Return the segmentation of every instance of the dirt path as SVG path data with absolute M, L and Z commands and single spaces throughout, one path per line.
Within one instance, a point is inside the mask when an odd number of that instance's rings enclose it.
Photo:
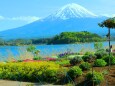
M 24 82 L 14 81 L 4 80 L 0 80 L 0 86 L 43 86 L 41 85 L 40 85 L 36 83 Z
M 4 80 L 0 80 L 0 86 L 65 86 L 63 85 L 50 85 L 52 84 L 46 85 L 40 85 L 37 83 L 24 82 L 14 81 Z

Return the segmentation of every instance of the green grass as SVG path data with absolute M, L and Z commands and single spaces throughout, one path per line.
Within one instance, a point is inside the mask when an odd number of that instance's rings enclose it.
M 64 60 L 60 61 L 56 61 L 55 63 L 61 65 L 66 65 L 70 64 L 69 61 L 70 60 Z
M 76 56 L 82 57 L 84 55 L 69 55 L 68 58 L 74 58 Z

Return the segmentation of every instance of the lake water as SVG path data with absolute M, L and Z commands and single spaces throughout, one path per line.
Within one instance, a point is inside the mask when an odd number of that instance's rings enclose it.
M 39 51 L 40 49 L 40 55 L 45 56 L 50 56 L 65 52 L 69 51 L 74 52 L 85 51 L 89 51 L 94 50 L 94 43 L 92 42 L 93 43 L 88 43 L 74 44 L 68 44 L 54 45 L 37 45 L 36 47 Z M 0 60 L 4 60 L 3 59 L 8 57 L 9 56 L 14 56 L 15 57 L 25 53 L 26 52 L 28 52 L 26 50 L 27 46 L 1 46 L 0 49 Z M 107 46 L 108 46 L 108 42 L 103 42 L 104 47 Z M 115 41 L 111 41 L 111 45 L 113 45 L 114 44 L 115 46 Z

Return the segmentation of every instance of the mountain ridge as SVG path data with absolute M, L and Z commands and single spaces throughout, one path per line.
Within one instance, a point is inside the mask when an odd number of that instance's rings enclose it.
M 87 31 L 91 32 L 95 33 L 94 32 L 99 34 L 104 35 L 107 33 L 107 30 L 103 29 L 100 29 L 100 27 L 98 25 L 99 22 L 101 22 L 107 18 L 108 17 L 100 17 L 95 14 L 94 14 L 83 7 L 77 4 L 72 4 L 74 3 L 63 6 L 65 7 L 60 8 L 57 12 L 53 12 L 55 13 L 50 15 L 49 16 L 39 20 L 23 26 L 17 28 L 11 29 L 4 31 L 0 32 L 0 36 L 3 36 L 1 37 L 5 39 L 9 39 L 26 38 L 32 38 L 37 37 L 42 38 L 51 37 L 62 32 L 73 31 Z M 77 10 L 79 9 L 79 11 L 75 11 Z M 61 12 L 60 10 L 61 9 Z

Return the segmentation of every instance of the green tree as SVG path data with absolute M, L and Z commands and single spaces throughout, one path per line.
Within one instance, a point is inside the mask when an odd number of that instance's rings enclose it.
M 0 45 L 4 45 L 5 43 L 5 42 L 1 37 L 0 39 Z
M 111 48 L 110 43 L 110 29 L 115 29 L 115 17 L 111 18 L 110 18 L 98 24 L 99 26 L 103 28 L 103 27 L 107 27 L 108 29 L 108 34 L 106 36 L 108 37 L 109 45 L 109 70 L 110 68 L 110 52 Z
M 27 47 L 27 51 L 32 53 L 34 56 L 33 60 L 34 59 L 40 59 L 40 55 L 39 57 L 40 50 L 37 50 L 35 46 L 33 45 L 29 45 L 31 46 Z
M 103 49 L 103 45 L 102 42 L 96 42 L 94 43 L 94 47 L 98 52 L 98 50 Z

